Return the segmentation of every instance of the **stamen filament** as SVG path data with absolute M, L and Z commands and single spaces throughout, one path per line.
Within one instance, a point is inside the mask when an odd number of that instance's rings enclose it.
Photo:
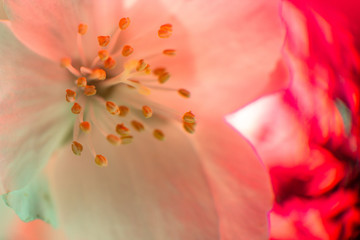
M 82 34 L 78 33 L 77 36 L 77 43 L 79 54 L 81 59 L 82 65 L 87 65 L 86 57 L 84 51 L 82 38 Z

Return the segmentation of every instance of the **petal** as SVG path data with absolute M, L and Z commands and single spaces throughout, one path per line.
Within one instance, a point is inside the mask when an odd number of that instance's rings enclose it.
M 109 160 L 109 165 L 105 168 L 100 168 L 94 164 L 94 158 L 88 151 L 84 151 L 81 157 L 74 156 L 70 150 L 66 149 L 56 165 L 52 166 L 53 174 L 52 186 L 57 195 L 56 200 L 67 234 L 73 239 L 85 238 L 90 239 L 190 239 L 219 239 L 217 218 L 211 193 L 198 156 L 185 133 L 169 122 L 157 120 L 146 125 L 146 130 L 142 133 L 134 134 L 134 143 L 117 147 L 110 145 L 96 130 L 92 132 L 92 139 L 97 154 L 102 154 Z M 150 129 L 155 124 L 160 124 L 160 128 L 165 134 L 165 141 L 160 141 L 154 138 Z
M 250 145 L 240 134 L 221 118 L 217 119 L 213 119 L 199 120 L 200 124 L 198 124 L 199 131 L 195 133 L 199 146 L 206 172 L 215 200 L 216 207 L 218 212 L 221 236 L 221 239 L 264 239 L 268 238 L 267 214 L 272 205 L 272 194 L 270 180 L 268 175 L 264 167 Z
M 0 81 L 1 88 L 0 89 L 0 160 L 0 195 L 20 188 L 27 184 L 31 179 L 44 165 L 55 149 L 61 145 L 65 137 L 68 133 L 71 118 L 67 118 L 69 111 L 64 103 L 65 87 L 63 79 L 68 79 L 66 72 L 58 66 L 44 59 L 38 57 L 19 43 L 10 31 L 8 22 L 0 22 L 0 67 L 2 74 Z M 57 91 L 64 88 L 64 91 Z
M 0 239 L 9 239 L 9 235 L 10 233 L 9 229 L 11 226 L 12 221 L 14 220 L 15 214 L 13 214 L 12 210 L 8 207 L 5 204 L 1 199 L 0 202 Z

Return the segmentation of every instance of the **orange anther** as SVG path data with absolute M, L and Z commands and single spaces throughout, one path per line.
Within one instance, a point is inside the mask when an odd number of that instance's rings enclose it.
M 116 61 L 111 57 L 109 57 L 104 63 L 104 67 L 108 69 L 113 69 L 116 65 Z
M 82 131 L 86 133 L 90 132 L 91 128 L 91 126 L 89 122 L 85 121 L 84 121 L 80 123 L 79 126 Z
M 121 18 L 119 22 L 119 28 L 122 30 L 124 30 L 129 27 L 130 23 L 130 19 L 127 17 L 125 18 Z
M 152 109 L 148 106 L 143 106 L 142 109 L 143 114 L 145 118 L 150 118 L 152 115 Z
M 107 60 L 109 56 L 109 52 L 106 50 L 99 50 L 98 53 L 98 55 L 101 61 L 103 61 Z
M 85 85 L 84 91 L 84 95 L 88 96 L 92 96 L 96 94 L 97 90 L 96 92 L 96 89 L 94 85 L 87 85 L 86 87 Z
M 121 139 L 121 143 L 124 144 L 128 144 L 132 143 L 133 139 L 133 136 L 129 135 L 124 135 L 126 136 L 122 136 Z
M 125 45 L 122 50 L 122 55 L 126 57 L 132 54 L 134 50 L 131 46 L 127 45 Z
M 195 132 L 195 125 L 196 124 L 192 123 L 183 122 L 183 126 L 185 130 L 189 133 L 191 133 L 191 134 Z
M 96 155 L 95 160 L 95 162 L 98 166 L 102 167 L 106 167 L 108 165 L 108 161 L 107 161 L 106 157 L 105 157 L 102 155 Z
M 79 87 L 86 87 L 87 85 L 87 81 L 85 77 L 81 77 L 76 80 L 76 85 Z
M 158 36 L 161 38 L 169 38 L 172 34 L 172 25 L 170 24 L 163 24 L 165 25 L 161 25 L 159 30 L 158 31 Z
M 114 102 L 108 101 L 106 103 L 106 108 L 109 113 L 113 115 L 118 115 L 120 113 L 120 109 L 119 108 Z
M 105 80 L 106 78 L 106 72 L 102 69 L 94 69 L 90 75 L 89 77 L 92 79 Z
M 117 146 L 121 144 L 121 139 L 115 135 L 111 134 L 110 133 L 107 137 L 108 142 L 109 142 L 114 145 Z
M 80 142 L 74 141 L 73 141 L 71 146 L 72 148 L 73 153 L 78 156 L 80 156 L 82 151 L 83 151 L 83 147 L 82 144 L 78 143 Z
M 170 49 L 165 49 L 167 50 L 163 50 L 163 54 L 169 56 L 175 56 L 176 54 L 176 50 Z
M 161 140 L 161 141 L 165 139 L 165 136 L 161 130 L 157 129 L 155 129 L 153 133 L 153 135 L 156 139 Z
M 185 89 L 179 89 L 178 92 L 180 95 L 186 98 L 190 98 L 191 93 L 187 90 Z
M 80 113 L 82 108 L 81 107 L 78 103 L 74 103 L 73 107 L 71 109 L 72 113 L 77 114 L 79 114 Z
M 161 67 L 160 68 L 156 68 L 153 70 L 153 74 L 157 76 L 158 76 L 166 72 L 166 69 Z
M 84 24 L 79 24 L 78 27 L 78 33 L 82 35 L 86 34 L 86 33 L 88 29 L 88 25 Z
M 145 129 L 143 124 L 135 120 L 134 119 L 131 123 L 134 128 L 138 131 L 140 132 L 144 130 Z
M 129 108 L 125 106 L 119 106 L 120 111 L 119 116 L 124 117 L 128 114 L 129 110 Z
M 110 36 L 98 36 L 97 39 L 98 37 L 98 42 L 101 47 L 105 47 L 109 44 L 110 40 Z
M 61 61 L 61 66 L 66 68 L 67 67 L 71 66 L 71 59 L 69 58 L 62 58 Z
M 125 124 L 117 124 L 116 127 L 116 131 L 119 135 L 124 136 L 124 135 L 128 135 L 129 131 L 130 132 L 128 128 L 123 125 Z
M 142 71 L 146 69 L 147 65 L 143 59 L 140 59 L 136 68 L 136 71 Z
M 169 80 L 170 76 L 171 75 L 167 72 L 165 72 L 163 73 L 158 76 L 158 79 L 159 83 L 163 84 L 164 83 Z
M 195 115 L 190 111 L 188 112 L 186 112 L 183 116 L 183 121 L 187 123 L 193 123 L 191 124 L 195 123 Z
M 66 89 L 66 101 L 69 102 L 74 102 L 76 97 L 76 92 L 72 90 L 68 89 Z

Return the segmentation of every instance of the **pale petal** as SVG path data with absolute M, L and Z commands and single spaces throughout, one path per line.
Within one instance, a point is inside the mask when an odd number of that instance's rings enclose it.
M 214 208 L 212 196 L 198 156 L 189 140 L 183 131 L 169 122 L 157 119 L 145 125 L 146 131 L 142 133 L 134 133 L 134 143 L 117 147 L 111 145 L 97 131 L 93 131 L 91 139 L 94 143 L 96 152 L 102 154 L 108 158 L 109 164 L 106 168 L 101 168 L 95 165 L 94 158 L 87 150 L 83 152 L 81 157 L 74 156 L 70 149 L 66 149 L 63 155 L 59 157 L 56 165 L 52 166 L 54 177 L 52 184 L 57 196 L 56 200 L 67 234 L 74 239 L 141 239 L 173 239 L 219 239 L 217 216 Z M 165 134 L 165 141 L 159 141 L 153 137 L 151 128 L 157 125 Z M 79 140 L 85 144 L 86 140 Z
M 9 239 L 9 235 L 10 233 L 9 229 L 11 226 L 12 221 L 15 219 L 15 215 L 10 208 L 6 206 L 4 202 L 0 198 L 0 239 Z
M 20 44 L 12 34 L 6 22 L 0 22 L 0 70 L 2 74 L 0 81 L 0 147 L 0 183 L 0 195 L 20 188 L 26 185 L 32 178 L 44 165 L 54 150 L 61 145 L 68 133 L 71 121 L 69 116 L 70 112 L 66 107 L 64 96 L 66 87 L 64 84 L 68 78 L 66 71 L 46 60 L 39 57 Z

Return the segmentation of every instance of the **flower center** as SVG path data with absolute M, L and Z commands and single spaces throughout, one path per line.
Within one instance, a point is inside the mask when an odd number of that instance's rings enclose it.
M 119 22 L 119 26 L 112 36 L 97 36 L 99 48 L 98 53 L 89 64 L 84 54 L 83 37 L 87 32 L 88 28 L 87 24 L 79 24 L 78 29 L 77 45 L 81 60 L 81 65 L 78 69 L 73 66 L 70 58 L 61 59 L 61 65 L 74 75 L 74 86 L 70 89 L 66 89 L 65 101 L 72 103 L 71 112 L 77 116 L 73 128 L 72 152 L 76 155 L 81 155 L 84 147 L 79 138 L 81 134 L 86 134 L 88 139 L 86 146 L 93 156 L 97 165 L 103 167 L 109 165 L 106 157 L 97 153 L 91 141 L 92 128 L 96 128 L 110 144 L 117 146 L 132 143 L 134 137 L 132 131 L 142 132 L 149 128 L 145 122 L 153 116 L 152 102 L 147 100 L 146 104 L 127 101 L 125 105 L 108 99 L 113 93 L 115 88 L 127 92 L 132 92 L 144 96 L 152 95 L 152 89 L 177 92 L 181 97 L 190 98 L 190 92 L 182 88 L 178 89 L 168 88 L 162 86 L 172 77 L 165 67 L 156 68 L 152 69 L 145 59 L 130 59 L 135 49 L 129 45 L 124 45 L 118 50 L 114 51 L 115 45 L 122 31 L 126 30 L 130 25 L 130 18 L 122 18 Z M 178 121 L 182 124 L 185 131 L 189 133 L 194 133 L 196 123 L 194 114 L 190 111 L 184 114 L 178 114 Z M 159 26 L 158 37 L 164 39 L 171 37 L 174 28 L 170 23 Z M 152 132 L 155 140 L 165 141 L 165 134 L 160 128 L 153 128 Z M 164 49 L 159 55 L 174 57 L 177 51 L 173 49 Z M 112 70 L 118 70 L 116 75 L 107 74 Z M 147 85 L 154 82 L 160 85 Z M 109 125 L 113 128 L 109 132 Z M 119 63 L 114 59 L 120 59 Z M 141 112 L 141 116 L 136 112 Z

